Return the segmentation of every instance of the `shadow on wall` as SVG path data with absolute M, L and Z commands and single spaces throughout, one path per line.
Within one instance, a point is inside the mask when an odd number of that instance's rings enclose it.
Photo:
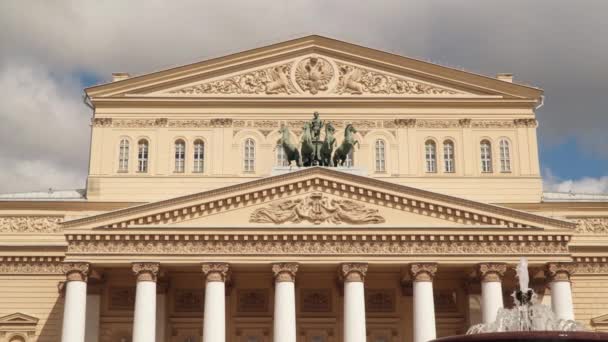
M 40 327 L 39 334 L 35 341 L 40 342 L 56 342 L 61 340 L 62 320 L 63 315 L 64 299 L 62 296 L 58 296 L 50 311 L 47 319 L 42 327 Z

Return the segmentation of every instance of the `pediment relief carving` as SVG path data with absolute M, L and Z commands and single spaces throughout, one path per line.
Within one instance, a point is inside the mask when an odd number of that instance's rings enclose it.
M 277 64 L 247 71 L 233 75 L 170 90 L 168 94 L 182 96 L 219 95 L 317 95 L 321 96 L 332 95 L 364 96 L 377 95 L 393 95 L 397 96 L 406 95 L 456 95 L 465 93 L 459 91 L 402 76 L 392 74 L 318 55 L 310 55 Z
M 289 222 L 293 223 L 297 223 L 305 221 L 316 224 L 326 223 L 340 224 L 344 223 L 349 224 L 377 224 L 385 222 L 385 218 L 379 214 L 377 209 L 368 208 L 364 205 L 348 199 L 332 199 L 321 193 L 314 193 L 303 198 L 295 199 L 289 199 L 270 204 L 266 207 L 255 210 L 251 215 L 249 221 L 253 223 L 269 223 L 280 224 Z

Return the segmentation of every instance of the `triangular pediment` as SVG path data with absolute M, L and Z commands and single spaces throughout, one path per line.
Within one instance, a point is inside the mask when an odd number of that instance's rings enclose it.
M 463 228 L 482 228 L 486 227 L 541 230 L 546 229 L 574 229 L 573 223 L 418 189 L 321 167 L 312 167 L 289 173 L 265 178 L 227 187 L 175 198 L 62 223 L 68 235 L 73 230 L 89 229 L 172 228 L 186 227 L 200 229 L 215 227 L 255 227 L 286 228 L 300 225 L 315 226 L 384 227 L 405 228 L 412 227 Z
M 252 97 L 276 98 L 329 97 L 365 98 L 372 97 L 397 97 L 497 98 L 538 99 L 542 94 L 542 90 L 500 80 L 355 45 L 319 36 L 310 36 L 175 68 L 88 88 L 86 93 L 94 100 L 106 97 L 133 97 L 189 99 L 193 98 Z
M 0 325 L 9 325 L 13 324 L 24 325 L 36 325 L 38 321 L 38 318 L 21 313 L 15 313 L 1 317 L 0 318 Z
M 591 322 L 593 326 L 608 326 L 608 314 L 603 314 L 605 315 L 598 316 L 591 319 Z

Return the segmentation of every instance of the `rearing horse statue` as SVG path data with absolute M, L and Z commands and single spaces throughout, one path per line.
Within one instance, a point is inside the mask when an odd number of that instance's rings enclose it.
M 334 166 L 331 157 L 333 149 L 337 142 L 334 136 L 335 129 L 331 123 L 327 123 L 325 126 L 325 138 L 321 148 L 320 154 L 321 158 L 321 166 Z
M 344 135 L 344 139 L 340 146 L 336 150 L 333 157 L 333 162 L 334 166 L 342 166 L 346 160 L 348 155 L 352 150 L 355 145 L 359 143 L 354 137 L 354 133 L 357 133 L 356 129 L 351 125 L 353 124 L 348 124 L 345 129 Z
M 311 126 L 309 122 L 305 122 L 303 127 L 303 131 L 301 139 L 301 160 L 303 166 L 312 166 L 314 160 L 314 156 L 315 150 L 312 140 L 311 130 Z
M 278 138 L 277 145 L 280 145 L 280 148 L 283 148 L 289 166 L 291 167 L 292 161 L 295 161 L 297 166 L 300 167 L 302 166 L 302 162 L 299 151 L 295 144 L 291 143 L 291 136 L 288 128 L 283 124 L 278 132 L 281 133 L 281 138 Z

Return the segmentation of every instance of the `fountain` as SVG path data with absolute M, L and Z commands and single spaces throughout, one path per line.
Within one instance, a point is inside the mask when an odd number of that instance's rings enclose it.
M 594 341 L 608 341 L 608 334 L 585 331 L 584 325 L 572 320 L 559 319 L 548 306 L 539 303 L 535 292 L 529 288 L 529 280 L 527 262 L 526 258 L 522 258 L 516 269 L 520 288 L 513 293 L 515 307 L 511 309 L 499 308 L 495 322 L 475 325 L 469 328 L 466 335 L 454 336 L 436 339 L 435 342 L 466 342 L 473 341 L 478 342 L 501 341 L 536 342 L 559 341 L 575 341 L 579 342 Z

